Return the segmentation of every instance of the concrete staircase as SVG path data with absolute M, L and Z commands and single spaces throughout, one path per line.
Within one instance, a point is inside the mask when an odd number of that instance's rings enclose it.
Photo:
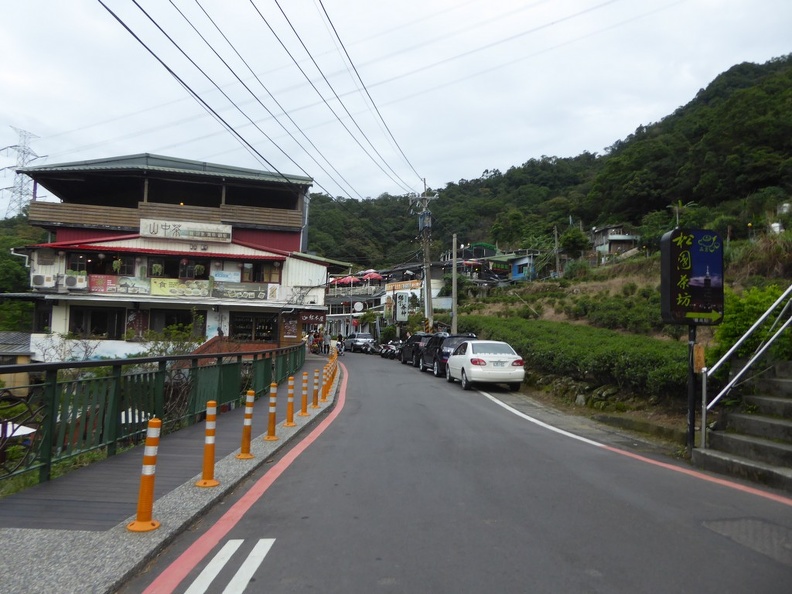
M 708 431 L 709 448 L 705 449 L 697 448 L 692 451 L 692 463 L 703 469 L 743 478 L 792 493 L 792 361 L 777 364 L 760 379 L 754 381 L 748 389 L 749 395 L 743 395 L 743 405 L 737 410 L 723 412 L 716 429 Z

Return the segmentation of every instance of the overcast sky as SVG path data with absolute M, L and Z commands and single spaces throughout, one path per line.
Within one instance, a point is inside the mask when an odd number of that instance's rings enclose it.
M 0 148 L 20 144 L 19 129 L 31 134 L 30 148 L 38 157 L 31 166 L 148 153 L 314 177 L 313 191 L 355 198 L 423 191 L 423 183 L 434 189 L 496 169 L 503 171 L 543 155 L 571 157 L 586 151 L 600 154 L 640 126 L 658 121 L 689 101 L 720 73 L 741 62 L 761 63 L 792 52 L 792 0 L 395 0 L 136 0 L 163 32 L 131 0 L 102 0 L 123 25 L 96 0 L 29 0 L 3 3 L 0 24 Z M 15 167 L 19 154 L 10 149 L 0 154 L 0 167 Z M 14 185 L 13 171 L 0 174 L 0 188 Z M 8 189 L 0 203 L 0 217 L 7 212 Z M 189 92 L 197 94 L 217 115 L 211 115 Z M 244 143 L 224 126 L 233 128 Z

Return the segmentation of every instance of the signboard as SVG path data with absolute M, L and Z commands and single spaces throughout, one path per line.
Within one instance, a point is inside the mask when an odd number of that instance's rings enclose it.
M 132 332 L 133 336 L 130 340 L 143 340 L 146 332 L 149 328 L 149 312 L 145 310 L 139 310 L 133 309 L 131 310 L 127 310 L 126 329 L 126 333 Z
M 304 311 L 300 313 L 300 322 L 303 324 L 312 324 L 321 325 L 325 324 L 326 316 L 324 312 L 312 311 Z
M 412 280 L 410 281 L 404 281 L 392 283 L 388 283 L 384 286 L 387 292 L 410 290 L 411 289 L 421 289 L 422 285 L 422 280 Z
M 207 297 L 210 293 L 210 281 L 206 280 L 194 280 L 161 278 L 150 278 L 151 286 L 151 295 L 173 297 L 196 296 Z
M 93 274 L 88 276 L 89 291 L 96 293 L 108 293 L 137 294 L 146 295 L 150 294 L 150 279 L 133 277 L 110 275 L 97 275 Z
M 723 243 L 717 232 L 705 230 L 675 229 L 663 235 L 661 242 L 661 312 L 663 321 L 670 324 L 705 325 L 717 325 L 723 320 Z
M 404 322 L 408 321 L 409 309 L 409 294 L 407 293 L 401 292 L 396 294 L 396 299 L 395 320 L 398 322 Z
M 164 219 L 140 219 L 140 236 L 145 237 L 197 242 L 230 243 L 232 236 L 232 229 L 231 225 L 176 221 Z
M 215 271 L 211 273 L 211 277 L 216 281 L 221 282 L 228 282 L 237 283 L 241 282 L 241 271 Z
M 273 299 L 269 295 L 269 284 L 263 284 L 244 283 L 234 282 L 215 282 L 211 292 L 212 297 L 230 299 L 261 300 Z

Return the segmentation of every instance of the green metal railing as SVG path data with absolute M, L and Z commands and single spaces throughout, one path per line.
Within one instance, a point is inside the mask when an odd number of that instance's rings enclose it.
M 170 432 L 201 420 L 208 401 L 215 400 L 219 407 L 235 407 L 243 402 L 247 390 L 253 389 L 258 397 L 268 394 L 271 382 L 280 383 L 301 369 L 305 360 L 305 346 L 301 344 L 286 348 L 257 351 L 57 363 L 0 366 L 0 375 L 27 372 L 32 379 L 29 385 L 0 390 L 0 480 L 38 469 L 40 482 L 50 479 L 53 464 L 104 447 L 109 455 L 115 455 L 119 446 L 130 445 L 144 438 L 149 418 L 163 419 L 163 432 Z

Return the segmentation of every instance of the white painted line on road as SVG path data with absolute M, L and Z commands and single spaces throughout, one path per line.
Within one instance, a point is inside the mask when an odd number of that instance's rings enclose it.
M 217 576 L 243 542 L 243 539 L 231 539 L 225 544 L 204 569 L 186 591 L 185 594 L 203 594 L 208 588 L 211 583 Z
M 600 443 L 584 437 L 576 435 L 548 424 L 524 413 L 504 403 L 490 394 L 482 391 L 478 391 L 492 401 L 510 412 L 530 422 L 549 430 L 557 433 L 583 442 L 598 447 L 605 447 L 605 444 Z
M 276 539 L 260 539 L 237 572 L 224 590 L 222 594 L 242 594 L 258 568 L 263 561 Z
M 506 404 L 489 394 L 479 390 L 479 392 L 492 401 L 510 412 L 532 423 L 557 433 L 638 461 L 705 481 L 773 501 L 788 506 L 792 506 L 792 498 L 779 495 L 730 481 L 724 478 L 720 478 L 708 475 L 701 472 L 656 460 L 579 436 L 555 427 L 523 413 Z

